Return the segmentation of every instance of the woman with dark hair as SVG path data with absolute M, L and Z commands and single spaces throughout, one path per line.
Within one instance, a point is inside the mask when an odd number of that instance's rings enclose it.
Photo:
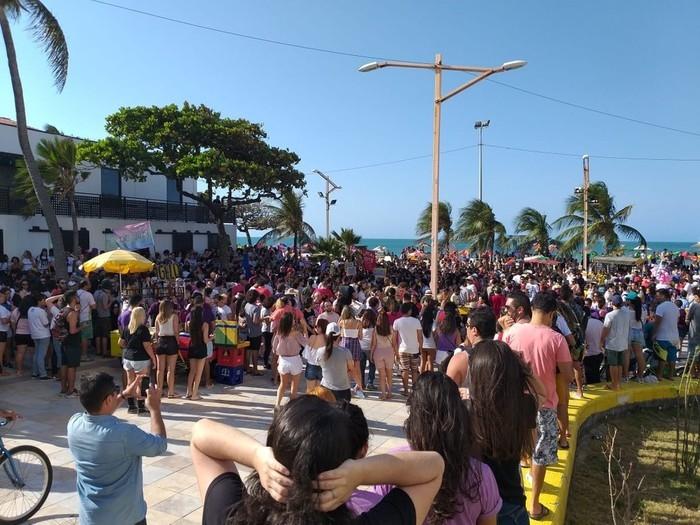
M 207 342 L 211 340 L 208 323 L 204 322 L 203 313 L 203 302 L 200 295 L 195 300 L 194 306 L 191 311 L 188 326 L 190 335 L 189 362 L 190 369 L 188 376 L 185 398 L 190 399 L 194 401 L 203 399 L 199 394 L 199 388 L 204 368 L 204 363 L 207 357 Z
M 280 383 L 277 392 L 275 407 L 279 406 L 286 391 L 290 389 L 290 399 L 296 399 L 298 387 L 303 369 L 303 363 L 300 356 L 300 349 L 308 344 L 307 338 L 296 328 L 293 314 L 286 312 L 281 317 L 277 331 L 272 343 L 273 351 L 278 357 L 278 372 L 280 376 Z
M 26 295 L 20 300 L 17 294 L 13 301 L 17 307 L 11 314 L 10 319 L 15 342 L 15 363 L 16 375 L 23 375 L 25 353 L 28 346 L 33 346 L 33 342 L 31 336 L 31 330 L 28 318 L 28 310 L 36 305 L 36 299 L 31 295 Z
M 429 299 L 422 310 L 420 317 L 421 327 L 423 334 L 423 344 L 420 350 L 420 358 L 419 373 L 433 371 L 436 355 L 436 342 L 434 336 L 434 332 L 436 328 L 435 323 L 437 313 L 437 309 L 433 300 Z
M 193 428 L 191 445 L 192 459 L 204 505 L 202 524 L 207 525 L 339 525 L 362 524 L 413 525 L 423 523 L 441 480 L 444 463 L 439 454 L 432 452 L 410 452 L 385 454 L 354 460 L 355 425 L 349 412 L 313 396 L 303 396 L 289 402 L 275 414 L 264 446 L 246 434 L 226 425 L 209 420 L 200 420 Z M 357 485 L 390 484 L 397 486 L 372 509 L 355 517 L 345 504 Z M 245 487 L 238 473 L 235 462 L 255 469 Z
M 386 311 L 380 311 L 370 346 L 370 360 L 374 362 L 379 374 L 380 390 L 380 400 L 392 399 L 392 372 L 394 363 L 398 360 L 398 350 L 396 346 L 392 328 L 389 322 L 389 318 Z
M 485 464 L 473 457 L 473 437 L 467 409 L 461 398 L 457 384 L 444 374 L 430 371 L 420 375 L 414 389 L 407 402 L 409 415 L 404 424 L 408 445 L 397 450 L 436 451 L 445 461 L 445 469 L 440 487 L 426 521 L 427 524 L 464 525 L 471 524 L 494 525 L 502 503 L 497 484 L 491 469 Z M 379 493 L 384 494 L 389 490 L 387 486 L 376 487 Z
M 319 354 L 319 363 L 322 369 L 322 373 L 321 386 L 327 388 L 332 391 L 337 400 L 351 401 L 350 381 L 350 377 L 353 371 L 353 357 L 349 350 L 339 345 L 338 340 L 341 334 L 341 329 L 337 323 L 329 323 L 326 328 L 326 343 L 324 351 Z
M 532 374 L 529 368 L 515 352 L 505 343 L 492 340 L 483 340 L 473 348 L 469 361 L 469 369 L 467 378 L 468 406 L 475 447 L 481 454 L 483 460 L 491 469 L 496 479 L 503 504 L 498 516 L 498 524 L 529 525 L 529 518 L 525 505 L 526 501 L 520 477 L 520 457 L 531 456 L 533 449 L 533 432 L 538 404 L 536 392 L 544 393 L 544 388 Z
M 645 343 L 643 328 L 646 318 L 642 308 L 642 302 L 636 292 L 631 291 L 627 293 L 627 298 L 631 315 L 629 317 L 629 345 L 631 352 L 633 352 L 637 360 L 636 375 L 637 380 L 642 380 L 646 365 L 646 361 L 642 350 Z M 629 368 L 629 354 L 627 354 L 627 368 Z
M 436 362 L 439 364 L 449 357 L 453 355 L 455 349 L 462 343 L 462 339 L 459 328 L 456 305 L 454 303 L 446 302 L 443 308 L 443 314 L 442 319 L 439 319 L 435 333 L 435 340 L 437 349 L 436 358 Z M 454 308 L 447 305 L 454 305 Z
M 319 360 L 320 355 L 325 351 L 326 341 L 326 329 L 329 322 L 325 319 L 317 319 L 315 325 L 315 333 L 308 338 L 308 344 L 304 347 L 303 356 L 306 361 L 305 375 L 306 383 L 306 392 L 309 393 L 320 385 L 322 377 L 322 369 Z

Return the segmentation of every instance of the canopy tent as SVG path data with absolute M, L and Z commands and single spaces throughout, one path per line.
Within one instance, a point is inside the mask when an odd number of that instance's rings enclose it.
M 103 253 L 87 261 L 80 266 L 81 270 L 87 273 L 91 273 L 101 269 L 108 273 L 114 273 L 119 274 L 121 290 L 121 275 L 128 274 L 150 272 L 154 266 L 153 262 L 137 253 L 125 250 L 118 249 Z
M 533 264 L 555 265 L 558 264 L 558 261 L 548 258 L 542 255 L 535 255 L 537 256 L 532 256 L 524 258 L 524 263 Z
M 645 245 L 640 244 L 640 245 L 634 248 L 633 251 L 649 251 L 650 249 Z

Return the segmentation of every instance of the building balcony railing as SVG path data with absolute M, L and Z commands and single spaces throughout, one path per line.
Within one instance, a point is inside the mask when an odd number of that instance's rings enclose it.
M 76 195 L 75 200 L 78 217 L 112 218 L 135 220 L 178 221 L 184 222 L 209 223 L 209 214 L 206 208 L 197 204 L 169 202 L 160 200 L 143 199 L 130 197 L 122 197 L 81 193 Z M 25 201 L 14 196 L 9 188 L 0 188 L 0 214 L 25 215 Z M 63 216 L 70 216 L 70 206 L 67 200 L 62 200 L 52 197 L 52 204 L 56 213 Z M 41 208 L 37 207 L 34 214 L 42 214 Z

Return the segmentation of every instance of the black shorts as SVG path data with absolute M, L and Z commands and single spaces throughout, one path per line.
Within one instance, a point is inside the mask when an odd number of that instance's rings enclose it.
M 80 364 L 81 353 L 81 349 L 79 345 L 71 346 L 64 343 L 62 346 L 62 365 L 71 368 L 78 368 Z
M 15 334 L 15 344 L 18 345 L 22 345 L 33 346 L 33 340 L 32 340 L 30 335 L 28 334 Z
M 102 318 L 98 317 L 95 322 L 95 337 L 105 338 L 110 336 L 110 334 L 112 327 L 112 321 L 111 317 Z
M 178 344 L 177 340 L 175 336 L 161 336 L 158 341 L 158 345 L 156 348 L 156 355 L 163 355 L 170 356 L 177 355 L 178 351 Z
M 336 401 L 340 401 L 344 400 L 350 402 L 351 402 L 351 393 L 350 389 L 345 389 L 347 390 L 331 390 L 331 391 L 334 395 L 336 399 Z
M 248 339 L 249 345 L 247 349 L 250 350 L 254 350 L 258 351 L 260 349 L 262 336 L 259 336 L 255 337 L 249 337 Z
M 7 332 L 5 331 L 0 331 L 0 343 L 4 343 L 8 341 Z

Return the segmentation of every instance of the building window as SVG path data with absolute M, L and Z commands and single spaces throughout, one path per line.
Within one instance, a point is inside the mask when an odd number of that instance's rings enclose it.
M 166 183 L 167 201 L 171 203 L 182 203 L 182 195 L 178 189 L 177 179 L 166 178 Z
M 122 192 L 121 177 L 119 171 L 111 168 L 101 167 L 101 195 L 121 197 Z

